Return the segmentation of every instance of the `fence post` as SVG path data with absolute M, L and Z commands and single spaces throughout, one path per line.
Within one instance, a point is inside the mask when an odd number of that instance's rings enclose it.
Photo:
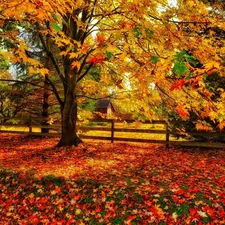
M 168 123 L 167 121 L 165 125 L 166 127 L 166 148 L 170 147 L 169 146 L 169 132 Z
M 32 120 L 30 116 L 29 119 L 29 133 L 32 133 Z
M 114 120 L 111 120 L 111 143 L 115 142 L 114 141 Z

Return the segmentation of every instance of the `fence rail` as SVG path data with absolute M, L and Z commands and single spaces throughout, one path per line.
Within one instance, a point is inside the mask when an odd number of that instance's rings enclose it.
M 185 146 L 202 147 L 221 148 L 225 148 L 225 144 L 224 143 L 187 141 L 188 140 L 171 140 L 172 136 L 179 134 L 178 132 L 171 131 L 170 126 L 179 123 L 184 123 L 180 121 L 175 121 L 169 122 L 162 120 L 143 121 L 141 124 L 148 125 L 161 125 L 160 129 L 146 128 L 142 128 L 134 127 L 130 128 L 129 125 L 133 125 L 136 121 L 130 120 L 122 121 L 110 119 L 104 119 L 98 120 L 92 119 L 87 122 L 92 123 L 105 123 L 105 126 L 98 126 L 82 124 L 78 126 L 78 130 L 80 138 L 84 139 L 105 140 L 111 141 L 112 144 L 116 141 L 127 142 L 154 143 L 165 144 L 166 146 L 173 145 Z M 23 134 L 36 135 L 56 137 L 60 137 L 61 133 L 61 125 L 57 124 L 51 125 L 42 125 L 42 121 L 48 121 L 48 118 L 29 117 L 30 118 L 12 118 L 0 117 L 0 132 L 5 133 L 19 133 Z M 195 132 L 183 133 L 189 135 L 195 135 L 211 137 L 217 137 L 215 136 L 225 137 L 225 132 L 199 132 Z M 152 134 L 163 135 L 163 139 L 161 138 L 139 138 L 138 136 L 141 134 Z M 98 135 L 90 135 L 86 134 L 90 131 L 97 131 L 108 132 L 108 136 Z M 138 137 L 133 138 L 117 136 L 122 133 L 132 133 Z M 123 124 L 126 123 L 128 127 L 122 127 L 121 124 Z M 44 127 L 46 132 L 40 132 Z

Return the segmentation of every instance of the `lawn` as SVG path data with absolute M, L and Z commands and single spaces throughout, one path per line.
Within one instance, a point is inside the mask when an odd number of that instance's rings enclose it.
M 183 148 L 171 147 L 167 149 L 163 145 L 118 143 L 114 144 L 99 142 L 85 142 L 86 152 L 83 146 L 68 148 L 55 148 L 58 138 L 48 138 L 44 139 L 19 135 L 0 134 L 0 224 L 38 224 L 79 224 L 141 224 L 213 224 L 225 224 L 225 150 L 214 149 Z
M 131 132 L 114 131 L 114 137 L 125 138 L 135 139 L 136 138 L 151 140 L 166 140 L 166 134 L 149 133 L 145 133 L 135 132 L 135 129 L 143 129 L 143 131 L 148 131 L 150 130 L 155 131 L 153 130 L 160 131 L 165 131 L 165 126 L 162 124 L 144 124 L 140 122 L 129 123 L 115 122 L 114 127 L 114 128 L 133 129 L 133 131 Z M 98 130 L 98 131 L 89 129 L 91 130 L 85 131 L 82 132 L 82 133 L 89 136 L 109 137 L 111 137 L 111 130 L 107 131 L 102 130 L 104 131 Z M 103 125 L 99 125 L 95 123 L 93 123 L 93 127 L 102 128 L 111 128 L 111 123 L 106 123 Z M 171 136 L 170 138 L 171 140 L 175 140 L 175 138 Z

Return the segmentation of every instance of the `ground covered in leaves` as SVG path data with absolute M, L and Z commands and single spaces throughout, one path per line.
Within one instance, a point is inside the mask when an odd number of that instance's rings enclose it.
M 55 148 L 58 139 L 50 138 L 45 139 L 37 138 L 31 138 L 19 135 L 0 134 L 0 224 L 92 224 L 188 224 L 225 224 L 225 150 L 178 148 L 171 148 L 167 149 L 163 146 L 150 144 L 134 145 L 123 143 L 112 144 L 96 142 L 86 144 L 87 152 L 83 146 L 76 148 Z

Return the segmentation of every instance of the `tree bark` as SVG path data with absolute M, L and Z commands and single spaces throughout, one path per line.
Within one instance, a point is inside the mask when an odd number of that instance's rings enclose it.
M 49 125 L 48 121 L 46 119 L 49 115 L 49 99 L 50 93 L 49 88 L 50 90 L 50 85 L 47 78 L 48 78 L 48 75 L 45 75 L 44 86 L 43 102 L 42 115 L 43 119 L 44 117 L 44 122 L 43 120 L 42 125 Z M 47 128 L 42 128 L 41 131 L 43 133 L 49 133 L 49 129 Z
M 74 80 L 70 82 L 68 82 L 69 86 L 67 90 L 64 103 L 61 106 L 62 129 L 62 131 L 61 138 L 57 146 L 59 147 L 64 146 L 71 146 L 73 145 L 78 146 L 78 144 L 82 142 L 78 135 L 77 136 L 77 131 L 76 127 L 78 111 L 77 106 L 76 92 L 75 88 L 75 84 L 73 85 L 72 83 L 76 83 L 76 81 Z
M 42 116 L 44 119 L 42 123 L 43 126 L 49 125 L 49 124 L 46 118 L 49 116 L 49 106 L 50 86 L 48 79 L 49 79 L 49 75 L 47 73 L 44 78 L 44 86 L 43 101 L 42 112 Z M 47 56 L 45 63 L 45 68 L 50 68 L 50 58 Z M 50 37 L 48 34 L 46 37 L 46 45 L 49 49 L 50 43 Z M 42 128 L 41 131 L 43 133 L 49 133 L 49 129 L 47 128 Z

